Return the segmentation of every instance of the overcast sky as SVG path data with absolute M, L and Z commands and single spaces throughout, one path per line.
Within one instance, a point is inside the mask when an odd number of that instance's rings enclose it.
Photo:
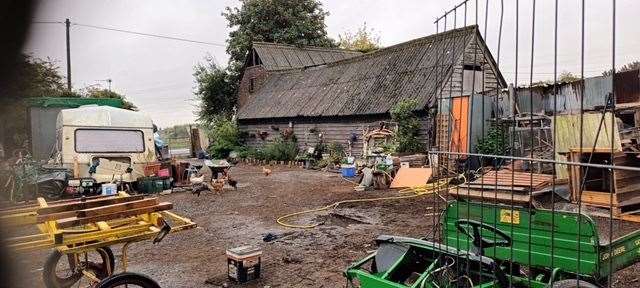
M 191 43 L 104 30 L 74 24 L 71 29 L 72 80 L 75 89 L 91 85 L 107 85 L 97 80 L 112 79 L 112 89 L 125 95 L 143 111 L 149 113 L 160 127 L 193 122 L 196 103 L 192 91 L 194 86 L 192 74 L 193 67 L 208 54 L 214 56 L 217 62 L 224 65 L 228 59 L 224 47 L 229 31 L 221 14 L 225 7 L 238 5 L 238 1 L 228 0 L 141 0 L 137 1 L 59 0 L 43 0 L 33 20 L 61 22 L 68 18 L 75 23 L 190 39 L 219 45 Z M 326 20 L 328 34 L 334 38 L 347 31 L 354 31 L 365 23 L 379 35 L 383 47 L 436 33 L 435 19 L 456 5 L 461 0 L 321 0 L 330 15 Z M 534 81 L 552 79 L 556 62 L 558 72 L 567 71 L 580 74 L 581 0 L 559 0 L 558 60 L 554 62 L 554 0 L 538 0 L 536 6 L 534 59 L 533 74 Z M 531 50 L 532 0 L 520 0 L 518 49 L 516 50 L 516 0 L 505 0 L 500 51 L 500 68 L 508 82 L 513 83 L 516 75 L 515 51 L 518 51 L 518 84 L 529 84 Z M 586 0 L 585 31 L 585 76 L 599 75 L 603 70 L 612 68 L 612 1 Z M 640 12 L 640 0 L 618 0 L 616 22 L 616 65 L 640 59 L 640 34 L 636 20 Z M 37 57 L 50 58 L 58 63 L 61 73 L 66 74 L 64 24 L 34 24 L 25 51 Z M 489 8 L 485 9 L 486 0 L 478 0 L 478 23 L 483 31 L 485 26 L 485 10 L 488 10 L 487 32 L 485 37 L 493 55 L 497 58 L 500 8 L 500 0 L 489 0 Z M 476 1 L 470 0 L 467 9 L 467 24 L 475 24 Z M 455 26 L 459 27 L 464 24 L 464 8 L 457 10 Z M 454 15 L 447 16 L 447 30 L 454 27 Z M 439 30 L 445 29 L 442 21 Z

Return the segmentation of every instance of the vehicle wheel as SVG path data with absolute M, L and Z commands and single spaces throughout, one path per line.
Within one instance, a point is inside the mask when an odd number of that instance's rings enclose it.
M 552 288 L 579 288 L 577 287 L 584 288 L 599 288 L 599 286 L 593 284 L 582 280 L 572 279 L 568 279 L 564 280 L 558 281 L 552 284 Z
M 124 287 L 131 288 L 135 287 L 144 288 L 161 288 L 159 284 L 155 281 L 147 276 L 140 274 L 128 272 L 116 274 L 102 280 L 95 288 L 107 288 Z
M 79 257 L 79 264 L 73 254 L 69 254 L 65 255 L 56 249 L 46 259 L 43 269 L 43 282 L 47 288 L 66 288 L 70 287 L 80 280 L 83 276 L 81 268 L 85 267 L 95 273 L 98 278 L 105 278 L 112 274 L 115 267 L 115 258 L 111 249 L 107 247 L 101 247 L 88 254 L 89 261 L 85 263 L 83 253 Z M 63 257 L 67 257 L 66 261 L 60 261 Z M 109 268 L 107 271 L 107 263 Z

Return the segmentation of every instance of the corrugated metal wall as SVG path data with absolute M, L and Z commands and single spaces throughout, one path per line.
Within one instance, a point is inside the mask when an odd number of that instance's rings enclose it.
M 63 109 L 54 107 L 49 108 L 31 107 L 29 110 L 31 137 L 31 142 L 32 156 L 37 160 L 45 160 L 49 159 L 56 143 L 56 121 L 58 113 Z

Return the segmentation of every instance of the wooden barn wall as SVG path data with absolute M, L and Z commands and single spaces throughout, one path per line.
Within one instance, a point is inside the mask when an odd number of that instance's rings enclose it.
M 357 136 L 357 141 L 351 146 L 352 155 L 357 157 L 362 155 L 363 144 L 362 141 L 363 130 L 368 128 L 373 129 L 379 127 L 380 121 L 388 121 L 388 118 L 370 118 L 368 119 L 340 119 L 309 121 L 298 121 L 292 120 L 294 134 L 298 140 L 298 145 L 300 149 L 305 149 L 308 147 L 315 147 L 319 139 L 318 134 L 323 133 L 323 142 L 326 144 L 333 142 L 341 144 L 348 150 L 348 141 L 354 132 Z M 239 123 L 240 130 L 256 136 L 250 137 L 246 140 L 247 147 L 260 148 L 266 144 L 280 137 L 280 133 L 289 127 L 289 121 L 279 120 L 266 120 L 258 124 L 247 124 Z M 429 135 L 433 122 L 430 118 L 422 117 L 421 122 L 422 126 L 419 138 L 424 145 L 425 152 L 430 147 L 430 139 Z M 264 141 L 256 135 L 262 131 L 266 131 L 268 135 Z M 316 133 L 308 132 L 313 128 L 317 129 Z M 278 132 L 271 127 L 279 127 Z
M 480 86 L 483 91 L 495 91 L 500 85 L 497 75 L 489 61 L 484 55 L 485 51 L 473 40 L 465 49 L 463 59 L 458 59 L 459 63 L 453 67 L 454 70 L 449 80 L 442 87 L 441 92 L 436 96 L 443 101 L 438 101 L 439 105 L 438 112 L 445 115 L 441 118 L 451 120 L 449 114 L 451 98 L 463 95 L 468 97 L 470 93 L 463 93 L 462 89 L 463 73 L 463 65 L 477 65 L 482 66 L 484 73 L 483 77 L 484 81 Z M 491 118 L 491 108 L 494 103 L 493 97 L 487 96 L 483 96 L 481 91 L 475 91 L 476 93 L 470 103 L 471 117 L 468 119 L 473 119 L 469 126 L 469 152 L 474 153 L 478 138 L 483 137 L 483 130 L 486 134 L 489 126 L 488 119 Z M 448 129 L 442 130 L 450 134 L 453 126 L 445 124 Z M 439 149 L 448 149 L 448 145 L 441 143 Z M 455 61 L 452 59 L 446 59 L 443 61 Z M 485 93 L 488 95 L 496 95 L 493 93 Z M 447 137 L 443 136 L 441 142 Z M 484 110 L 484 119 L 483 115 L 482 110 Z

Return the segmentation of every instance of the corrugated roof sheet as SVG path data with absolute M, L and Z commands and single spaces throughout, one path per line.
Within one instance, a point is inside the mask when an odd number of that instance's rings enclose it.
M 294 69 L 271 73 L 265 83 L 239 110 L 238 115 L 239 119 L 275 118 L 305 116 L 332 116 L 378 114 L 387 113 L 395 104 L 404 99 L 417 99 L 421 108 L 433 105 L 436 90 L 451 72 L 453 64 L 450 59 L 461 59 L 464 50 L 477 32 L 475 25 L 417 39 L 358 56 L 320 66 Z
M 345 59 L 363 54 L 361 52 L 332 48 L 310 47 L 309 46 L 299 47 L 291 45 L 261 42 L 253 42 L 253 48 L 260 58 L 265 69 L 271 71 L 320 65 Z

